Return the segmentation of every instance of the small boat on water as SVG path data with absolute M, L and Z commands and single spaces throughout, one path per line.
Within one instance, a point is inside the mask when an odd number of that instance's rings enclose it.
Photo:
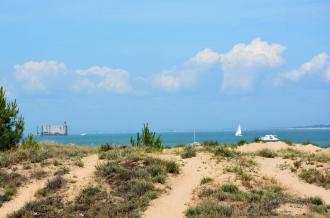
M 239 136 L 238 137 L 242 136 L 242 131 L 240 125 L 239 125 L 236 131 L 235 136 Z
M 196 142 L 195 137 L 195 128 L 194 130 L 193 139 L 193 143 L 189 144 L 192 146 L 200 146 L 201 144 L 202 143 Z
M 279 137 L 278 139 L 276 135 L 269 134 L 264 136 L 259 138 L 261 141 L 279 141 Z

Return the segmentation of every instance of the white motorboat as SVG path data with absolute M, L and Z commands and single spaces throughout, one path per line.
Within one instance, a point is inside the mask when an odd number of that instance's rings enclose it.
M 236 131 L 235 136 L 242 136 L 242 131 L 240 125 L 239 125 L 237 130 Z
M 279 140 L 276 135 L 268 134 L 264 136 L 259 138 L 261 141 L 279 141 Z

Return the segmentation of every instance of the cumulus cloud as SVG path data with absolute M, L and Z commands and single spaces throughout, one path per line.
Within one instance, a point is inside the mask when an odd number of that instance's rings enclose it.
M 281 55 L 285 48 L 285 47 L 279 44 L 271 44 L 258 38 L 256 38 L 249 44 L 240 43 L 236 45 L 229 51 L 227 53 L 221 54 L 220 59 L 224 77 L 222 85 L 222 90 L 235 90 L 240 89 L 247 90 L 252 88 L 254 84 L 256 78 L 261 71 L 265 69 L 275 67 L 280 65 L 284 62 Z
M 120 69 L 114 69 L 107 67 L 93 66 L 86 69 L 79 69 L 75 71 L 75 72 L 78 77 L 78 81 L 74 85 L 74 89 L 78 91 L 84 91 L 84 90 L 89 92 L 93 91 L 98 90 L 112 91 L 118 93 L 127 93 L 133 90 L 129 83 L 129 74 L 127 71 Z
M 328 67 L 327 72 L 326 70 L 325 77 L 326 81 L 330 81 L 330 67 Z
M 313 57 L 311 60 L 304 63 L 298 68 L 290 71 L 278 74 L 274 81 L 274 85 L 278 85 L 281 83 L 285 80 L 293 81 L 297 81 L 309 75 L 318 74 L 324 74 L 325 80 L 329 80 L 330 58 L 328 54 L 324 52 L 321 53 Z
M 43 91 L 47 90 L 47 85 L 48 81 L 53 79 L 65 73 L 67 69 L 66 65 L 60 62 L 54 61 L 39 61 L 41 62 L 33 61 L 28 62 L 14 66 L 14 78 L 22 82 L 23 88 L 29 91 Z
M 199 52 L 180 68 L 175 67 L 171 70 L 164 71 L 156 75 L 153 80 L 154 84 L 167 90 L 177 90 L 181 88 L 189 87 L 195 84 L 200 76 L 212 66 L 217 65 L 221 66 L 223 77 L 223 81 L 221 85 L 222 90 L 247 90 L 252 88 L 256 79 L 261 71 L 268 68 L 272 68 L 281 65 L 284 61 L 281 55 L 285 48 L 285 47 L 279 44 L 271 44 L 258 38 L 256 38 L 248 44 L 240 43 L 235 45 L 232 49 L 225 53 L 219 53 L 207 48 L 206 48 Z

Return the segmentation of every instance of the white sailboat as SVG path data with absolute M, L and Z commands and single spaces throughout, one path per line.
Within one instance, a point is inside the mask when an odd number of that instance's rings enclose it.
M 239 125 L 236 131 L 235 136 L 242 136 L 242 131 L 240 125 Z
M 193 139 L 193 143 L 191 143 L 191 146 L 199 146 L 202 145 L 198 142 L 196 142 L 195 137 L 195 128 L 194 130 Z

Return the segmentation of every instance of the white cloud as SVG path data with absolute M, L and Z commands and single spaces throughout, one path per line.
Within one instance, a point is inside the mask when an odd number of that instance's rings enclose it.
M 34 61 L 30 61 L 23 64 L 14 66 L 14 78 L 22 82 L 23 88 L 30 91 L 44 91 L 48 89 L 46 83 L 54 78 L 59 76 L 67 71 L 66 65 L 60 62 L 52 61 L 42 61 L 38 62 Z
M 160 87 L 166 90 L 167 91 L 174 91 L 178 90 L 182 88 L 187 88 L 193 86 L 196 82 L 198 75 L 201 72 L 196 68 L 191 68 L 187 65 L 181 69 L 177 69 L 176 67 L 173 67 L 173 69 L 161 72 L 161 73 L 153 77 L 152 81 L 155 86 Z
M 325 76 L 326 81 L 328 77 L 328 72 L 330 68 L 330 58 L 328 54 L 323 52 L 315 56 L 309 61 L 304 63 L 297 69 L 292 70 L 287 72 L 278 74 L 274 81 L 274 84 L 278 85 L 279 84 L 284 80 L 297 81 L 301 79 L 306 76 L 316 74 L 324 74 Z
M 236 45 L 229 51 L 227 53 L 221 54 L 221 64 L 224 76 L 224 79 L 222 85 L 222 90 L 238 90 L 240 89 L 247 90 L 252 88 L 254 84 L 256 78 L 261 71 L 267 68 L 275 67 L 280 65 L 284 62 L 281 55 L 285 48 L 285 47 L 279 44 L 270 44 L 258 38 L 256 38 L 249 44 L 240 43 Z
M 212 66 L 217 65 L 221 66 L 224 78 L 221 86 L 223 90 L 247 90 L 252 88 L 257 77 L 261 70 L 278 66 L 284 62 L 281 55 L 285 48 L 279 44 L 270 44 L 267 42 L 263 41 L 259 38 L 256 38 L 248 44 L 240 43 L 234 46 L 232 49 L 225 53 L 218 53 L 208 48 L 206 48 L 199 52 L 180 68 L 174 68 L 171 70 L 164 71 L 156 75 L 153 79 L 153 83 L 169 91 L 192 86 L 197 83 L 199 77 Z
M 127 71 L 120 69 L 114 69 L 107 67 L 93 66 L 86 69 L 79 69 L 75 71 L 75 72 L 78 77 L 78 82 L 74 85 L 74 89 L 78 91 L 82 90 L 90 91 L 99 90 L 112 91 L 118 93 L 126 93 L 132 91 L 132 88 L 129 83 L 129 74 Z
M 197 53 L 191 60 L 193 63 L 200 64 L 214 64 L 219 63 L 220 59 L 220 54 L 208 48 L 205 48 L 205 49 Z

